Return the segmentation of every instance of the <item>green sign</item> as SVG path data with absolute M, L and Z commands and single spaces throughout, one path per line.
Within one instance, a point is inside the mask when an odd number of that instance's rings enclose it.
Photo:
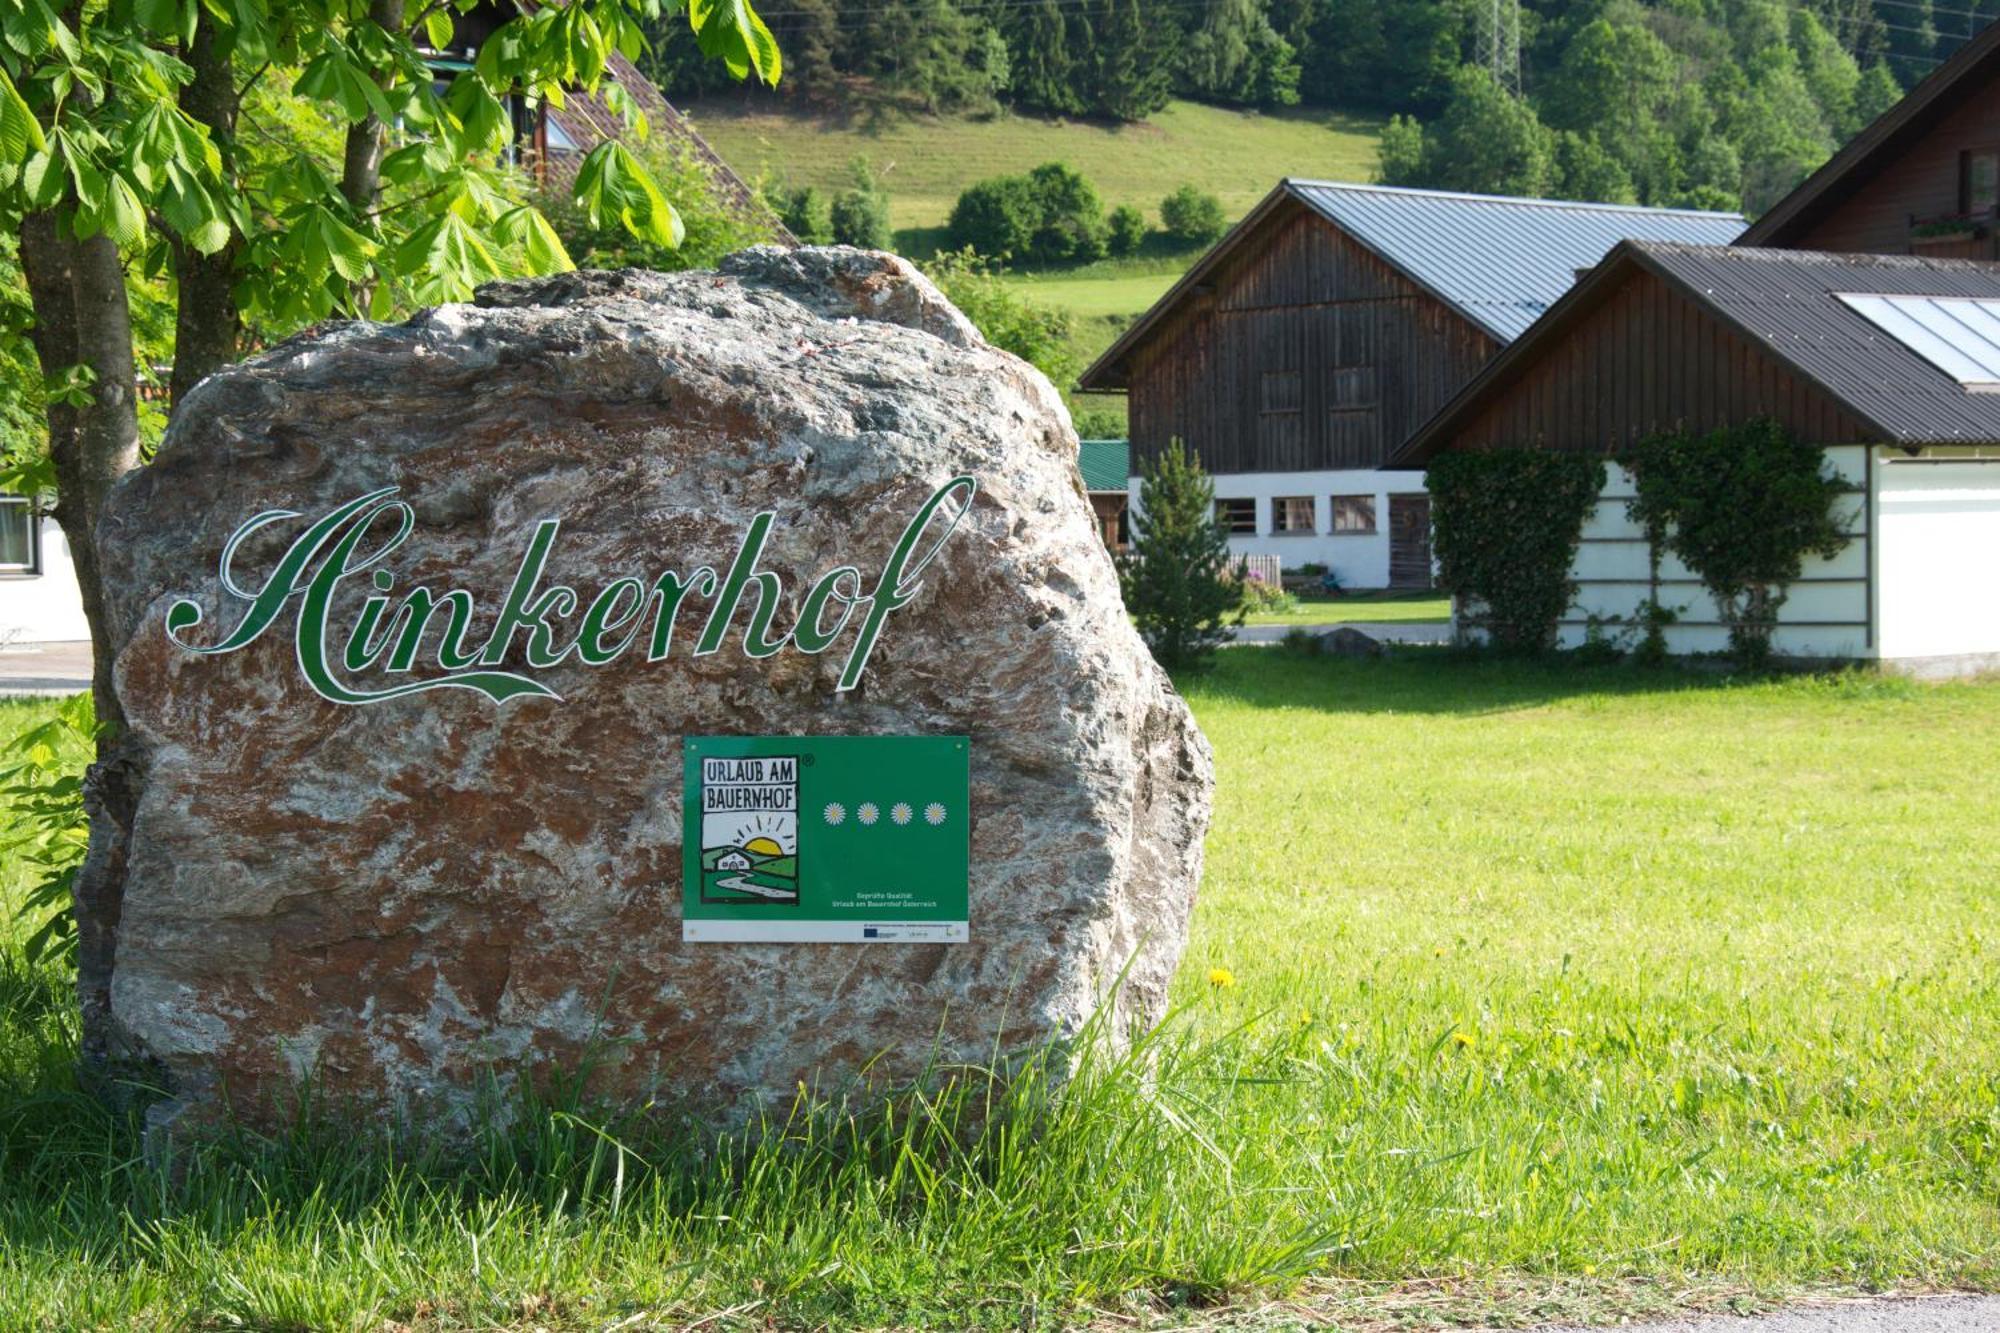
M 683 939 L 692 942 L 965 942 L 968 937 L 969 827 L 969 743 L 965 737 L 895 736 L 794 736 L 790 737 L 688 737 L 685 746 Z

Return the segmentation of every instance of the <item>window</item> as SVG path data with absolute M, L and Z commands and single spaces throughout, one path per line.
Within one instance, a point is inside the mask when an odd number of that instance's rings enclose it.
M 1960 191 L 1963 211 L 1968 213 L 1988 211 L 2000 205 L 2000 149 L 1983 149 L 1962 153 Z
M 1374 407 L 1378 400 L 1377 374 L 1374 366 L 1341 366 L 1332 371 L 1330 405 L 1337 410 Z
M 1314 496 L 1282 497 L 1273 500 L 1273 532 L 1280 534 L 1313 534 L 1316 530 L 1316 517 Z
M 1231 499 L 1218 499 L 1215 503 L 1216 518 L 1224 527 L 1227 532 L 1234 534 L 1255 534 L 1257 530 L 1256 519 L 1256 501 L 1251 498 L 1235 498 Z
M 1261 377 L 1260 411 L 1265 414 L 1300 412 L 1303 400 L 1303 378 L 1300 372 L 1295 370 L 1264 371 Z
M 1370 534 L 1376 532 L 1376 504 L 1374 495 L 1332 496 L 1333 533 Z
M 22 497 L 0 497 L 0 573 L 38 573 L 38 539 L 37 520 L 30 501 Z

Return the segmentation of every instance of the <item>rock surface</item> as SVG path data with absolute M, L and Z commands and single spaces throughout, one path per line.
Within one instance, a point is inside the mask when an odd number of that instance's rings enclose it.
M 1128 623 L 1076 469 L 1076 439 L 1055 391 L 1034 369 L 992 347 L 902 260 L 861 251 L 758 249 L 708 274 L 599 273 L 501 285 L 398 326 L 344 324 L 301 337 L 204 383 L 182 406 L 155 462 L 115 491 L 99 536 L 120 644 L 117 685 L 131 733 L 111 772 L 125 818 L 98 819 L 83 976 L 89 1051 L 152 1064 L 175 1094 L 160 1119 L 230 1106 L 253 1121 L 280 1119 L 301 1078 L 377 1114 L 453 1121 L 488 1075 L 507 1081 L 594 1064 L 599 1095 L 660 1098 L 721 1119 L 856 1075 L 901 1081 L 934 1054 L 965 1061 L 1077 1031 L 1136 954 L 1117 1003 L 1128 1022 L 1160 1013 L 1199 879 L 1213 773 L 1205 740 Z M 525 669 L 523 632 L 504 662 L 559 694 L 495 702 L 471 689 L 439 689 L 353 706 L 327 701 L 302 676 L 293 606 L 241 651 L 201 657 L 169 641 L 168 609 L 185 597 L 204 612 L 183 640 L 212 645 L 245 615 L 217 578 L 226 541 L 254 513 L 290 510 L 234 554 L 235 581 L 253 593 L 306 523 L 367 492 L 398 486 L 416 526 L 393 560 L 395 583 L 474 589 L 476 646 L 515 574 L 533 520 L 562 517 L 547 577 L 589 595 L 616 578 L 727 564 L 753 515 L 775 514 L 760 566 L 784 579 L 778 626 L 792 625 L 813 579 L 843 562 L 876 568 L 927 495 L 961 472 L 978 478 L 978 495 L 907 603 L 888 618 L 858 688 L 836 689 L 848 647 L 751 659 L 739 647 L 753 594 L 719 653 L 692 652 L 701 619 L 682 620 L 668 656 Z M 972 739 L 970 945 L 685 945 L 680 938 L 682 736 L 707 733 L 968 734 Z M 367 688 L 440 674 L 430 643 L 409 673 L 339 672 Z M 362 575 L 341 584 L 332 620 L 351 626 L 369 586 Z

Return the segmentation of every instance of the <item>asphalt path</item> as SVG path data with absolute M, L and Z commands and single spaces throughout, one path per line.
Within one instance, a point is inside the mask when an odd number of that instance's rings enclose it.
M 92 666 L 90 644 L 86 642 L 0 645 L 0 697 L 66 695 L 90 689 Z
M 1697 1316 L 1663 1321 L 1617 1325 L 1619 1333 L 2000 1333 L 2000 1296 L 1953 1295 L 1846 1301 L 1837 1304 L 1801 1307 L 1759 1316 Z M 1543 1326 L 1537 1333 L 1587 1333 L 1574 1325 Z

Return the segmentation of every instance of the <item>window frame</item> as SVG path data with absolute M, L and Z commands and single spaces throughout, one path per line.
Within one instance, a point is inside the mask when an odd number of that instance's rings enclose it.
M 1297 536 L 1318 535 L 1316 495 L 1275 496 L 1271 501 L 1272 511 L 1272 536 Z M 1305 525 L 1301 527 L 1290 526 L 1286 520 L 1290 506 L 1301 502 L 1306 508 Z
M 1336 536 L 1347 536 L 1380 535 L 1380 513 L 1379 496 L 1371 493 L 1348 493 L 1330 495 L 1330 534 Z M 1360 502 L 1365 504 L 1368 521 L 1367 527 L 1342 526 L 1341 501 Z
M 0 562 L 0 578 L 28 578 L 42 576 L 43 555 L 40 530 L 42 514 L 33 500 L 23 496 L 0 495 L 0 506 L 23 513 L 26 515 L 28 559 L 26 563 Z
M 1232 536 L 1258 536 L 1257 503 L 1255 497 L 1216 497 L 1213 510 L 1215 518 L 1223 524 L 1227 533 Z M 1237 513 L 1247 512 L 1248 527 L 1238 527 Z

